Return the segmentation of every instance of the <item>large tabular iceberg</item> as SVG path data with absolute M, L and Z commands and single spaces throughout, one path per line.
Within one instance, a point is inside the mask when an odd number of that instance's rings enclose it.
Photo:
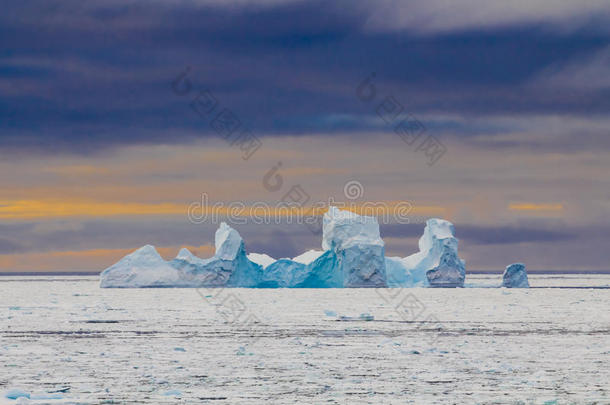
M 523 263 L 514 263 L 506 267 L 503 277 L 502 287 L 513 288 L 529 288 L 528 278 L 525 266 Z
M 238 232 L 225 223 L 221 224 L 215 235 L 215 256 L 203 260 L 184 248 L 170 261 L 163 260 L 153 246 L 147 245 L 128 255 L 101 273 L 101 287 L 234 287 L 267 288 L 323 288 L 368 287 L 463 286 L 465 275 L 464 261 L 458 257 L 453 225 L 447 221 L 436 219 L 428 219 L 423 235 L 419 241 L 420 252 L 405 258 L 385 257 L 385 247 L 380 235 L 379 224 L 374 217 L 363 216 L 331 206 L 323 219 L 322 251 L 310 250 L 292 259 L 287 258 L 275 259 L 265 254 L 252 253 L 247 254 L 244 242 Z

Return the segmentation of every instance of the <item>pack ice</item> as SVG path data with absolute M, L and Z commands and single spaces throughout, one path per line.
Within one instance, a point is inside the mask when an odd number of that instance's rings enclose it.
M 288 288 L 395 287 L 436 286 L 443 287 L 461 287 L 464 283 L 465 274 L 464 261 L 458 257 L 454 227 L 450 222 L 439 219 L 431 219 L 427 221 L 423 236 L 419 240 L 419 252 L 407 257 L 385 257 L 385 246 L 380 234 L 377 218 L 360 215 L 331 206 L 323 218 L 322 250 L 311 250 L 291 259 L 287 258 L 275 259 L 265 254 L 253 253 L 247 254 L 244 242 L 238 232 L 223 222 L 215 234 L 215 255 L 203 260 L 184 248 L 170 261 L 163 260 L 153 246 L 147 245 L 128 255 L 101 273 L 101 287 L 139 288 L 143 287 L 227 287 Z

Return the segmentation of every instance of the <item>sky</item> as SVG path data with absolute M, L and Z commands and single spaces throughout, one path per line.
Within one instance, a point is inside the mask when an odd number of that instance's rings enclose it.
M 212 256 L 217 220 L 193 221 L 188 212 L 205 198 L 209 204 L 242 204 L 247 209 L 261 204 L 276 205 L 297 185 L 309 198 L 305 205 L 332 200 L 357 205 L 409 203 L 408 221 L 385 221 L 380 225 L 388 256 L 407 256 L 415 252 L 427 218 L 440 217 L 453 221 L 467 269 L 500 271 L 507 265 L 521 260 L 531 270 L 609 270 L 610 252 L 610 3 L 605 0 L 557 1 L 542 0 L 491 2 L 482 0 L 346 1 L 155 0 L 35 1 L 5 3 L 0 21 L 0 271 L 100 271 L 139 246 L 153 243 L 168 260 L 184 245 L 203 257 Z M 320 249 L 321 237 L 304 225 L 278 220 L 260 224 L 248 215 L 232 224 L 245 239 L 247 251 L 292 258 L 307 249 Z M 355 187 L 356 195 L 348 195 L 348 184 Z

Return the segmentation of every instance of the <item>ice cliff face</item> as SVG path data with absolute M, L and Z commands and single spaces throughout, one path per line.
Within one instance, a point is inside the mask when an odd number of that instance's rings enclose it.
M 386 274 L 388 287 L 425 287 L 429 286 L 425 271 L 414 271 L 417 269 L 408 268 L 405 264 L 406 258 L 396 257 L 385 257 L 386 269 Z
M 341 211 L 337 208 L 331 206 L 323 219 L 323 233 L 322 248 L 326 251 L 332 251 L 336 256 L 337 271 L 343 278 L 343 287 L 386 287 L 385 250 L 383 241 L 380 236 L 378 223 L 375 217 L 361 216 L 348 211 Z
M 221 224 L 215 235 L 215 255 L 207 259 L 198 258 L 184 247 L 175 258 L 168 262 L 162 259 L 153 247 L 149 245 L 135 251 L 101 273 L 101 287 L 247 287 L 270 288 L 312 288 L 437 286 L 450 287 L 463 286 L 465 275 L 464 262 L 457 255 L 457 240 L 454 235 L 454 227 L 450 222 L 438 219 L 428 219 L 423 235 L 419 241 L 420 252 L 405 258 L 385 257 L 384 243 L 380 236 L 379 225 L 375 218 L 360 215 L 330 207 L 323 219 L 322 251 L 310 250 L 292 259 L 285 258 L 277 260 L 265 254 L 252 253 L 247 255 L 244 242 L 238 232 L 225 223 Z
M 529 288 L 528 278 L 525 266 L 523 263 L 515 263 L 506 267 L 506 268 L 503 274 L 503 278 L 502 287 L 513 288 Z
M 465 278 L 465 262 L 458 257 L 458 241 L 454 235 L 454 226 L 448 221 L 434 218 L 428 220 L 422 236 L 419 240 L 419 252 L 405 258 L 386 258 L 386 262 L 389 266 L 388 275 L 388 286 L 393 287 L 407 287 L 420 286 L 443 287 L 463 287 Z

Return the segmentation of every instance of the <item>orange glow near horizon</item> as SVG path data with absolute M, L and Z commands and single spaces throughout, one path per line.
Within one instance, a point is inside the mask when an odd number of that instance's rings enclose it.
M 323 215 L 327 210 L 327 206 L 281 206 L 272 204 L 244 205 L 238 207 L 227 205 L 210 205 L 204 207 L 199 203 L 189 204 L 167 203 L 154 204 L 88 201 L 33 200 L 15 200 L 11 201 L 0 201 L 0 219 L 9 219 L 13 220 L 76 217 L 103 217 L 129 215 L 187 215 L 190 209 L 200 215 L 206 215 L 252 217 L 277 217 Z M 344 205 L 338 204 L 339 208 L 348 210 L 361 215 L 377 216 L 398 214 L 406 216 L 411 214 L 444 216 L 449 211 L 447 207 L 428 205 L 415 205 L 402 201 L 385 201 L 373 203 L 348 203 Z
M 126 255 L 131 253 L 138 248 L 123 248 L 121 249 L 92 249 L 77 251 L 57 251 L 5 254 L 0 254 L 0 271 L 44 271 L 65 270 L 69 271 L 80 270 L 102 270 L 116 262 Z M 181 247 L 185 247 L 198 257 L 204 258 L 211 257 L 215 251 L 214 245 L 202 245 L 200 246 L 168 246 L 156 247 L 157 250 L 164 259 L 169 260 L 175 257 Z
M 557 203 L 538 204 L 530 203 L 513 203 L 508 205 L 509 210 L 514 211 L 549 211 L 554 212 L 563 211 L 564 207 L 563 204 Z

